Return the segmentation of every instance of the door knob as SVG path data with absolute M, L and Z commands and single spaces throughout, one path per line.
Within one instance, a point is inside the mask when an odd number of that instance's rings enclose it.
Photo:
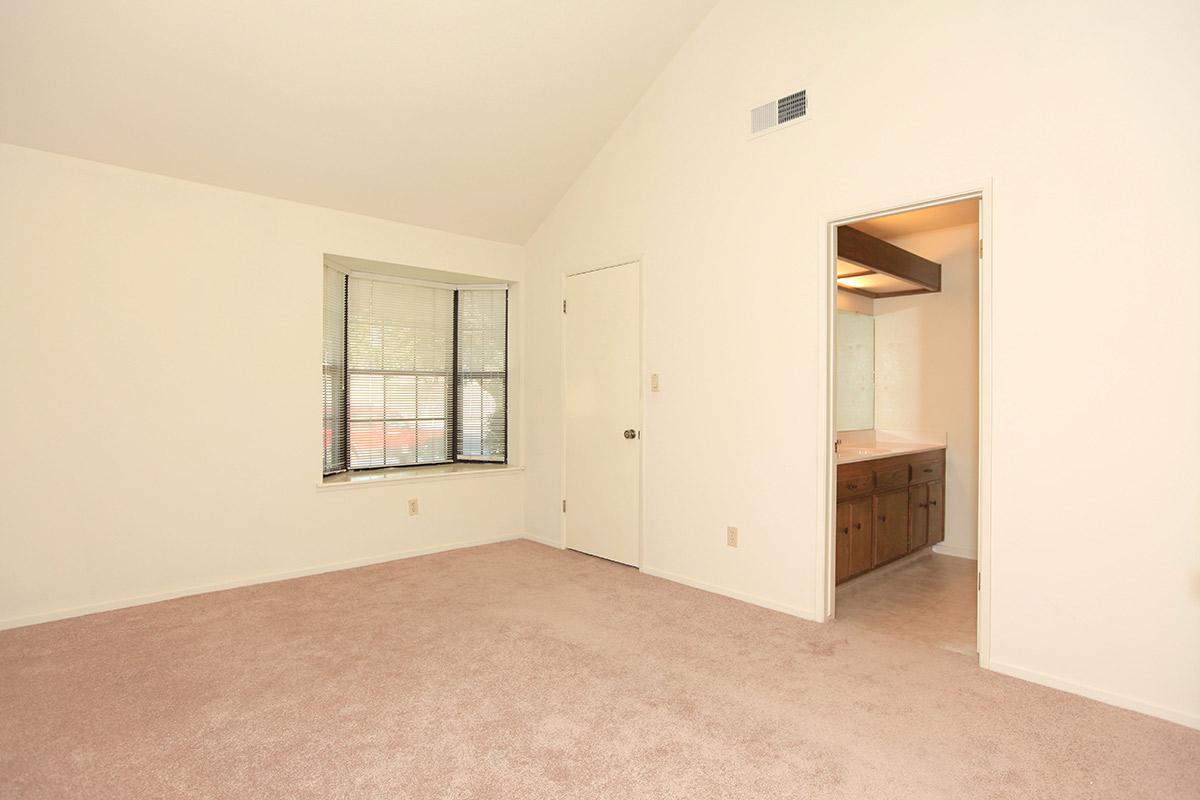
M 625 439 L 632 439 L 636 438 L 636 433 L 635 429 L 626 429 L 623 434 Z

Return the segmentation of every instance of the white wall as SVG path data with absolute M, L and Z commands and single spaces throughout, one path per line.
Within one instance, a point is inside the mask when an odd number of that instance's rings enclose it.
M 975 557 L 977 537 L 978 441 L 978 226 L 973 224 L 888 239 L 894 244 L 942 265 L 942 292 L 875 300 L 875 428 L 882 430 L 936 431 L 947 435 L 947 464 L 945 492 L 946 538 L 940 550 L 962 556 Z
M 874 300 L 868 297 L 841 290 L 839 289 L 836 294 L 836 306 L 838 310 L 852 311 L 861 314 L 870 315 L 874 315 Z
M 327 252 L 512 280 L 522 278 L 523 251 L 516 247 L 245 194 L 0 144 L 0 361 L 5 375 L 0 398 L 0 627 L 213 587 L 522 533 L 523 473 L 351 489 L 319 489 L 322 254 Z M 515 384 L 519 387 L 520 285 L 514 291 Z M 405 500 L 419 497 L 421 515 L 409 518 Z
M 647 395 L 644 430 L 644 566 L 802 615 L 819 613 L 824 403 L 822 353 L 826 223 L 989 183 L 993 193 L 994 400 L 992 663 L 993 667 L 1200 726 L 1200 414 L 1196 353 L 1200 343 L 1200 49 L 1200 6 L 1193 1 L 1139 3 L 761 2 L 719 3 L 542 226 L 529 245 L 527 368 L 538 424 L 528 432 L 527 525 L 538 536 L 560 535 L 561 275 L 642 256 L 645 368 L 663 375 L 663 392 Z M 760 139 L 748 140 L 748 109 L 800 88 L 809 90 L 811 119 Z M 1149 435 L 1168 423 L 1173 445 L 1165 449 Z M 724 546 L 725 525 L 740 526 L 740 547 Z

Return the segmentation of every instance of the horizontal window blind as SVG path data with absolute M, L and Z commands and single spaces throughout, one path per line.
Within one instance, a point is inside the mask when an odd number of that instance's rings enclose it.
M 454 457 L 449 434 L 453 419 L 454 290 L 353 276 L 348 279 L 347 364 L 348 469 L 362 469 L 448 462 Z
M 507 289 L 501 288 L 458 289 L 456 388 L 456 457 L 460 460 L 505 462 L 507 454 Z
M 323 407 L 323 473 L 327 475 L 345 470 L 346 436 L 345 387 L 346 301 L 346 275 L 326 266 L 324 270 L 322 387 Z

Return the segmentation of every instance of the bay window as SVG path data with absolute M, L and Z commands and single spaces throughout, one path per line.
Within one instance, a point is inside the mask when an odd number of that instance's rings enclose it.
M 507 286 L 460 286 L 361 273 L 345 274 L 326 266 L 323 366 L 325 473 L 447 463 L 457 461 L 504 463 L 507 457 Z

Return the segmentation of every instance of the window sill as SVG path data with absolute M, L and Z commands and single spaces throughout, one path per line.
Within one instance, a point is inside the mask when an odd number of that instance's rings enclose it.
M 323 478 L 316 486 L 321 490 L 362 488 L 372 486 L 482 477 L 490 475 L 507 474 L 525 471 L 523 467 L 509 464 L 477 464 L 461 463 L 434 465 L 423 467 L 406 467 L 358 473 L 342 473 Z

